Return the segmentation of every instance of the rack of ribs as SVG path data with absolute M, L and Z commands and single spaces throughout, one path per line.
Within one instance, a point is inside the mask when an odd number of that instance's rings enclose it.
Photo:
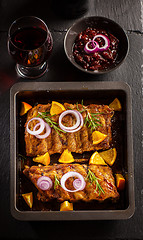
M 83 164 L 84 165 L 76 164 L 56 164 L 52 165 L 44 166 L 38 165 L 40 166 L 34 166 L 26 168 L 23 171 L 25 175 L 29 178 L 39 191 L 37 195 L 39 200 L 44 201 L 42 202 L 47 202 L 53 199 L 57 199 L 57 201 L 63 201 L 68 200 L 71 202 L 75 202 L 81 200 L 87 202 L 91 201 L 92 200 L 104 201 L 106 199 L 111 199 L 116 201 L 119 197 L 119 193 L 118 193 L 115 185 L 115 181 L 113 176 L 111 168 L 107 166 L 95 165 L 88 165 L 90 166 Z M 59 183 L 54 189 L 55 174 L 60 183 L 60 181 L 63 175 L 70 171 L 74 171 L 81 174 L 85 180 L 86 184 L 84 189 L 76 192 L 69 192 L 63 189 Z M 41 190 L 37 185 L 37 183 L 38 179 L 42 176 L 46 176 L 50 178 L 52 180 L 53 184 L 52 188 L 49 190 Z M 99 190 L 96 189 L 96 183 L 91 183 L 88 178 L 87 176 L 89 169 L 97 178 L 99 183 L 102 188 L 103 191 L 99 193 Z M 66 182 L 66 186 L 69 190 L 70 189 L 73 183 L 73 178 L 69 177 Z
M 82 153 L 86 151 L 100 150 L 101 149 L 103 150 L 111 148 L 110 147 L 112 139 L 111 126 L 111 119 L 113 115 L 113 110 L 108 107 L 110 106 L 105 105 L 101 105 L 91 104 L 87 106 L 84 106 L 91 113 L 98 113 L 97 117 L 100 119 L 100 126 L 98 126 L 96 130 L 101 132 L 107 135 L 107 137 L 101 143 L 97 144 L 93 144 L 92 138 L 92 134 L 91 130 L 88 126 L 84 124 L 82 128 L 78 131 L 73 133 L 66 133 L 60 132 L 60 135 L 52 128 L 51 134 L 47 138 L 43 139 L 39 139 L 34 136 L 29 134 L 26 129 L 26 125 L 30 119 L 37 116 L 39 112 L 49 112 L 52 104 L 41 105 L 43 104 L 39 104 L 28 111 L 27 120 L 25 124 L 25 135 L 26 155 L 32 157 L 44 154 L 48 151 L 50 155 L 56 153 L 62 153 L 66 149 L 72 152 L 78 153 Z M 79 104 L 75 104 L 63 103 L 66 110 L 72 109 L 74 110 L 78 110 L 82 112 L 83 119 L 85 120 L 88 111 L 82 111 L 84 110 L 83 105 Z M 68 115 L 63 118 L 64 123 L 69 127 L 73 125 L 75 120 L 72 115 Z M 59 115 L 52 116 L 52 120 L 58 123 Z M 35 125 L 35 121 L 34 120 L 29 123 L 31 131 Z

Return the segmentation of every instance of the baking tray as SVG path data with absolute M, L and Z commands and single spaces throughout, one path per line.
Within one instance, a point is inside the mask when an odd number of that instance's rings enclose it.
M 10 150 L 11 162 L 10 167 L 11 177 L 10 188 L 11 198 L 10 202 L 12 215 L 17 219 L 22 220 L 93 220 L 129 219 L 133 214 L 135 209 L 134 190 L 134 178 L 133 155 L 132 118 L 132 114 L 131 91 L 129 86 L 123 82 L 23 82 L 15 84 L 11 89 L 10 94 Z M 122 171 L 126 179 L 126 183 L 125 190 L 120 193 L 120 200 L 116 203 L 111 203 L 110 201 L 106 201 L 103 203 L 98 203 L 96 200 L 89 203 L 78 202 L 80 203 L 74 203 L 74 211 L 66 212 L 60 212 L 59 209 L 60 203 L 52 203 L 50 206 L 49 203 L 42 203 L 36 199 L 37 190 L 22 173 L 22 162 L 19 157 L 19 153 L 25 155 L 24 130 L 24 123 L 26 119 L 26 116 L 21 118 L 19 114 L 21 103 L 23 101 L 27 102 L 33 106 L 38 103 L 45 104 L 53 100 L 61 102 L 71 102 L 75 103 L 78 102 L 80 103 L 83 98 L 85 105 L 90 103 L 103 104 L 110 104 L 116 97 L 120 100 L 122 107 L 122 111 L 114 113 L 113 122 L 113 146 L 117 148 L 117 159 L 112 169 L 114 173 Z M 34 197 L 34 202 L 32 210 L 29 209 L 22 197 L 21 193 L 33 191 Z

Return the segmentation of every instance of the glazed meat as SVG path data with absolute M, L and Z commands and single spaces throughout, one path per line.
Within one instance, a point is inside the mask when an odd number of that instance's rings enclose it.
M 31 156 L 31 157 L 44 154 L 48 151 L 50 155 L 56 153 L 62 153 L 66 149 L 72 152 L 78 153 L 82 153 L 86 151 L 98 150 L 102 149 L 106 149 L 110 148 L 112 138 L 111 129 L 111 118 L 114 112 L 106 105 L 101 105 L 89 104 L 91 105 L 85 106 L 89 113 L 98 113 L 97 117 L 99 120 L 100 125 L 95 129 L 107 135 L 106 139 L 97 145 L 93 144 L 92 137 L 92 133 L 90 127 L 88 127 L 88 124 L 84 125 L 79 131 L 72 133 L 64 133 L 60 132 L 60 135 L 52 128 L 51 134 L 47 138 L 43 139 L 39 139 L 34 136 L 29 134 L 25 127 L 25 138 L 26 152 L 27 156 Z M 34 107 L 28 112 L 27 119 L 25 126 L 30 119 L 37 116 L 39 112 L 50 112 L 51 104 L 44 105 L 40 104 Z M 82 111 L 82 114 L 84 121 L 87 115 L 87 111 L 83 111 L 83 105 L 77 104 L 71 105 L 73 104 L 64 103 L 64 107 L 68 110 L 71 109 L 78 110 Z M 75 120 L 71 115 L 66 115 L 63 119 L 65 125 L 69 127 L 73 125 Z M 58 123 L 59 115 L 52 116 L 52 120 Z M 35 121 L 31 121 L 29 124 L 31 131 L 35 125 Z
M 113 200 L 117 200 L 119 196 L 119 192 L 118 194 L 115 184 L 115 181 L 113 176 L 111 168 L 107 166 L 89 165 L 90 166 L 85 165 L 75 164 L 54 164 L 56 165 L 42 166 L 34 166 L 27 168 L 25 168 L 23 172 L 29 178 L 39 191 L 37 195 L 39 200 L 46 202 L 52 200 L 52 199 L 56 199 L 61 202 L 62 201 L 68 200 L 71 202 L 79 201 L 80 200 L 88 202 L 92 200 L 104 201 L 104 200 L 109 198 Z M 69 192 L 63 189 L 60 184 L 56 185 L 56 188 L 55 185 L 55 175 L 59 182 L 60 183 L 62 176 L 66 173 L 71 171 L 74 171 L 81 174 L 83 176 L 86 183 L 85 187 L 83 190 L 75 192 Z M 51 189 L 49 190 L 44 190 L 44 191 L 39 188 L 38 189 L 37 183 L 38 179 L 42 176 L 46 176 L 50 178 L 52 180 L 53 184 Z M 96 183 L 94 182 L 90 182 L 90 178 L 86 177 L 90 170 L 98 180 L 98 182 L 100 185 L 103 191 L 100 192 L 98 188 L 96 190 Z M 66 182 L 66 186 L 68 189 L 72 189 L 73 183 L 74 178 L 70 177 L 69 177 Z

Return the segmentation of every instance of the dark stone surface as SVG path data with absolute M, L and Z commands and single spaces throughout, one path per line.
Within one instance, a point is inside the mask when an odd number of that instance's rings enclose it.
M 141 73 L 143 40 L 142 37 L 142 28 L 140 20 L 141 16 L 141 4 L 140 0 L 94 0 L 84 1 L 84 8 L 74 7 L 79 11 L 74 11 L 68 7 L 68 13 L 64 14 L 64 8 L 60 5 L 65 3 L 63 0 L 59 2 L 55 0 L 53 4 L 47 0 L 34 1 L 32 0 L 0 0 L 0 134 L 1 138 L 0 151 L 0 214 L 1 218 L 0 233 L 0 239 L 41 239 L 45 237 L 48 239 L 122 239 L 143 239 L 143 188 L 142 171 L 143 167 L 142 152 L 142 114 L 141 110 L 142 92 L 142 77 Z M 10 121 L 9 114 L 10 110 L 9 101 L 9 89 L 16 81 L 28 81 L 17 77 L 14 67 L 16 65 L 7 53 L 7 32 L 10 25 L 15 19 L 24 15 L 35 15 L 43 19 L 49 27 L 52 33 L 54 41 L 54 48 L 51 56 L 49 60 L 49 71 L 42 77 L 35 80 L 38 81 L 89 81 L 125 81 L 131 86 L 132 92 L 133 116 L 133 132 L 134 154 L 135 180 L 135 193 L 136 207 L 134 216 L 131 219 L 122 221 L 93 221 L 61 222 L 21 222 L 13 219 L 10 213 L 10 189 L 9 185 L 10 153 L 9 149 L 10 147 L 9 141 L 10 129 L 9 125 Z M 130 46 L 130 50 L 126 61 L 116 70 L 106 75 L 98 76 L 91 76 L 80 72 L 69 63 L 65 55 L 63 47 L 63 42 L 64 36 L 67 30 L 79 17 L 96 15 L 108 17 L 121 25 L 125 30 L 129 38 Z M 58 6 L 59 11 L 56 10 L 56 6 Z

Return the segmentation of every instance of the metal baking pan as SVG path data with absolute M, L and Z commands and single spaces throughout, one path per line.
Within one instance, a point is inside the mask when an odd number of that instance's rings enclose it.
M 10 190 L 11 194 L 11 198 L 10 202 L 12 215 L 17 219 L 22 220 L 88 220 L 95 220 L 128 219 L 133 215 L 135 207 L 134 192 L 134 178 L 133 155 L 132 119 L 132 114 L 131 91 L 129 86 L 123 82 L 43 82 L 28 82 L 22 83 L 23 82 L 15 84 L 11 89 L 10 96 L 10 135 L 11 177 Z M 33 106 L 38 103 L 45 104 L 53 100 L 61 102 L 67 102 L 65 101 L 76 103 L 78 100 L 79 104 L 83 98 L 85 104 L 93 103 L 102 104 L 110 104 L 116 97 L 119 99 L 122 105 L 122 111 L 114 113 L 113 126 L 113 143 L 117 150 L 117 158 L 112 170 L 113 170 L 113 174 L 118 171 L 122 171 L 126 179 L 126 183 L 125 190 L 120 193 L 120 200 L 116 203 L 108 202 L 100 203 L 93 201 L 89 203 L 78 203 L 73 206 L 75 206 L 74 211 L 66 212 L 60 212 L 59 209 L 60 203 L 48 205 L 50 203 L 42 203 L 36 199 L 36 189 L 28 179 L 22 175 L 21 162 L 19 159 L 19 154 L 25 155 L 24 134 L 24 124 L 26 117 L 20 117 L 19 114 L 21 103 L 23 101 L 27 102 Z M 22 197 L 21 194 L 25 192 L 29 192 L 33 190 L 34 198 L 34 202 L 32 210 L 29 209 Z

